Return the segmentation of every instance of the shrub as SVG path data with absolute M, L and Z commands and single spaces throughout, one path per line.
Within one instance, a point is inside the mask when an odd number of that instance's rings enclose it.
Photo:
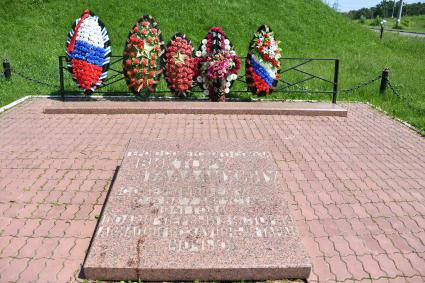
M 377 17 L 373 19 L 370 25 L 373 26 L 380 26 L 381 20 L 382 20 L 378 15 Z
M 411 23 L 410 20 L 406 19 L 405 19 L 401 21 L 401 25 L 405 27 L 410 27 Z

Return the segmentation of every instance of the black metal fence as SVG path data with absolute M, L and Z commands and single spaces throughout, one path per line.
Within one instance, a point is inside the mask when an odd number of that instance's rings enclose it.
M 287 67 L 280 70 L 281 77 L 277 89 L 273 92 L 278 93 L 311 93 L 332 95 L 332 103 L 336 103 L 337 99 L 338 91 L 339 72 L 340 60 L 335 58 L 281 58 L 282 65 Z M 128 90 L 105 90 L 105 88 L 125 79 L 124 77 L 121 65 L 122 63 L 122 56 L 111 56 L 110 66 L 108 72 L 109 76 L 105 79 L 101 85 L 97 87 L 96 93 L 112 95 L 127 95 L 132 93 Z M 68 73 L 71 80 L 71 76 L 67 70 L 66 61 L 66 56 L 59 56 L 59 92 L 63 101 L 68 93 L 75 93 L 77 90 L 66 89 L 65 84 L 65 73 Z M 330 78 L 326 78 L 325 75 L 319 75 L 315 74 L 310 70 L 300 69 L 303 67 L 314 62 L 319 63 L 327 62 L 332 64 L 321 67 L 334 75 Z M 238 89 L 232 90 L 231 93 L 248 93 L 249 91 L 245 80 L 245 76 L 241 74 L 236 81 L 243 85 Z M 323 89 L 319 90 L 314 90 L 303 87 L 303 84 L 314 80 L 319 81 L 327 86 Z M 287 79 L 289 73 L 296 73 L 302 77 L 291 82 Z M 192 92 L 198 93 L 203 92 L 198 86 L 194 86 Z M 156 91 L 155 93 L 165 94 L 170 93 L 169 91 Z M 242 62 L 245 57 L 241 58 Z

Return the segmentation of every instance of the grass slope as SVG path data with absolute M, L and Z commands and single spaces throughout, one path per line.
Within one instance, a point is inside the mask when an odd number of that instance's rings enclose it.
M 109 29 L 114 55 L 120 55 L 129 29 L 140 15 L 151 14 L 156 17 L 164 34 L 164 38 L 169 39 L 176 31 L 181 31 L 190 36 L 196 48 L 211 26 L 222 26 L 241 57 L 245 55 L 249 41 L 259 25 L 265 23 L 271 25 L 281 43 L 284 55 L 288 57 L 335 57 L 341 59 L 341 88 L 346 88 L 369 79 L 379 74 L 385 66 L 391 67 L 391 78 L 402 95 L 414 101 L 415 107 L 408 107 L 403 101 L 393 98 L 389 91 L 384 97 L 378 94 L 379 83 L 352 93 L 341 93 L 338 100 L 357 100 L 368 101 L 425 131 L 425 112 L 417 109 L 425 109 L 425 80 L 423 79 L 425 62 L 425 39 L 402 38 L 396 35 L 386 35 L 384 41 L 380 43 L 377 33 L 367 30 L 334 11 L 318 0 L 288 0 L 269 2 L 244 0 L 232 1 L 226 0 L 190 1 L 190 6 L 184 1 L 159 0 L 145 1 L 119 1 L 105 0 L 101 1 L 17 0 L 3 0 L 0 11 L 0 56 L 9 58 L 13 67 L 36 78 L 56 84 L 58 80 L 57 56 L 64 54 L 66 35 L 73 22 L 86 8 L 90 8 L 102 19 Z M 14 76 L 10 82 L 0 79 L 0 106 L 8 103 L 20 97 L 31 94 L 39 95 L 51 93 L 57 89 L 34 84 Z M 316 63 L 305 68 L 332 79 L 331 66 Z M 320 98 L 314 95 L 301 95 L 277 94 L 273 97 L 288 98 Z M 313 88 L 324 88 L 318 82 L 309 82 L 305 86 Z M 126 90 L 126 85 L 122 84 L 114 87 Z M 295 75 L 288 75 L 287 79 L 296 80 Z M 67 84 L 72 87 L 72 81 L 68 79 Z M 289 67 L 290 62 L 284 64 Z

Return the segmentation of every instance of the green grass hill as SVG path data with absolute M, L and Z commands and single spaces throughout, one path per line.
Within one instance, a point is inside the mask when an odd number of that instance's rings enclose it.
M 157 20 L 167 41 L 177 31 L 185 32 L 197 47 L 211 26 L 222 26 L 240 56 L 245 56 L 251 36 L 261 24 L 267 23 L 274 29 L 276 37 L 280 41 L 284 56 L 291 57 L 333 57 L 341 59 L 340 88 L 347 88 L 377 76 L 386 67 L 391 68 L 391 79 L 400 93 L 407 100 L 395 99 L 389 91 L 382 97 L 378 91 L 378 83 L 354 92 L 339 94 L 339 100 L 358 100 L 370 102 L 382 108 L 391 114 L 407 121 L 425 132 L 425 43 L 425 39 L 406 38 L 388 33 L 381 42 L 377 33 L 368 30 L 336 12 L 318 0 L 252 1 L 248 0 L 172 1 L 168 0 L 136 1 L 120 1 L 104 0 L 100 1 L 52 0 L 2 0 L 0 7 L 0 57 L 9 59 L 14 68 L 32 77 L 54 84 L 58 84 L 58 55 L 64 55 L 66 35 L 74 20 L 80 16 L 84 9 L 89 8 L 101 18 L 109 30 L 114 55 L 120 55 L 129 29 L 142 14 L 152 14 Z M 20 97 L 27 95 L 45 95 L 53 93 L 57 89 L 32 83 L 15 76 L 9 82 L 0 77 L 0 105 L 4 105 Z M 332 78 L 331 66 L 316 63 L 305 69 Z M 274 98 L 321 98 L 329 100 L 329 96 L 276 94 Z M 319 88 L 323 85 L 310 81 L 304 87 Z M 126 85 L 122 84 L 116 87 L 126 89 Z M 72 82 L 68 78 L 67 83 L 72 87 Z M 284 66 L 289 66 L 290 62 L 284 62 Z

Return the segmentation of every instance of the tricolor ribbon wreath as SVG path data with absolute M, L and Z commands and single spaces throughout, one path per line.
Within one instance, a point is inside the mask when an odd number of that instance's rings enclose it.
M 256 95 L 269 95 L 275 88 L 279 79 L 280 61 L 281 55 L 280 53 L 279 42 L 274 39 L 274 34 L 269 26 L 263 24 L 254 35 L 254 37 L 251 42 L 246 60 L 246 79 L 250 90 Z
M 66 54 L 67 66 L 77 84 L 86 94 L 90 94 L 95 91 L 96 87 L 100 85 L 107 76 L 107 71 L 109 67 L 110 57 L 111 51 L 110 42 L 107 29 L 98 17 L 88 10 L 85 10 L 82 16 L 76 20 L 72 28 L 68 33 Z

